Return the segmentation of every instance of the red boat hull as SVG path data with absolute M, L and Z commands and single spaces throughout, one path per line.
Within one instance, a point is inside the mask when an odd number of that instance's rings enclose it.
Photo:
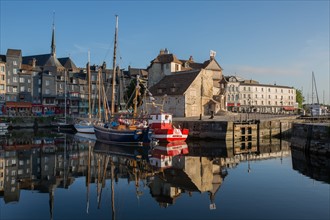
M 157 129 L 157 128 L 153 130 L 153 133 L 152 137 L 158 140 L 160 141 L 158 142 L 168 142 L 181 141 L 185 141 L 187 138 L 189 133 L 189 129 L 173 129 L 175 128 L 167 129 Z

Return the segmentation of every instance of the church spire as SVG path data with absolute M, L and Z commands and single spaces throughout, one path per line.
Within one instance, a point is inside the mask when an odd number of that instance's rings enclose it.
M 55 10 L 53 13 L 53 22 L 52 35 L 51 50 L 51 52 L 52 56 L 56 56 L 56 52 L 55 39 Z

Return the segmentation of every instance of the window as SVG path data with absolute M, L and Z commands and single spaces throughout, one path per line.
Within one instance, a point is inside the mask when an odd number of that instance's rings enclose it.
M 17 74 L 17 69 L 14 68 L 13 70 L 13 74 Z
M 19 78 L 20 82 L 20 83 L 24 83 L 24 78 L 22 77 Z
M 20 92 L 24 92 L 25 91 L 25 87 L 23 86 L 20 87 Z
M 17 65 L 17 61 L 15 59 L 13 62 L 13 65 Z
M 17 82 L 17 78 L 15 77 L 13 77 L 13 82 Z
M 1 77 L 1 81 L 2 79 L 4 82 L 5 78 L 5 75 L 2 75 Z
M 1 66 L 0 69 L 1 72 L 4 72 L 4 66 Z
M 4 90 L 5 88 L 3 84 L 0 84 L 0 90 Z
M 179 65 L 177 64 L 175 64 L 175 71 L 179 71 Z
M 13 92 L 17 92 L 17 87 L 15 87 L 17 86 L 13 87 Z
M 28 79 L 28 83 L 31 83 L 31 81 L 32 80 Z
M 41 79 L 38 79 L 38 84 L 41 85 Z
M 10 83 L 10 79 L 8 77 L 7 82 L 9 85 Z
M 38 88 L 38 93 L 41 93 L 41 88 Z
M 50 94 L 50 90 L 49 89 L 45 89 L 45 94 Z
M 49 80 L 46 80 L 45 82 L 46 86 L 49 86 L 50 84 Z

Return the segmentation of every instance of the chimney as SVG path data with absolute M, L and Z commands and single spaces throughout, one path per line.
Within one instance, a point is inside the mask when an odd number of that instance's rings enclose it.
M 37 59 L 33 58 L 32 63 L 32 67 L 36 67 L 36 60 Z
M 193 62 L 193 57 L 191 55 L 189 58 L 190 63 L 191 62 Z
M 104 61 L 102 65 L 102 69 L 105 70 L 106 70 L 106 62 Z
M 162 49 L 161 48 L 159 55 L 163 55 L 164 54 L 164 50 Z

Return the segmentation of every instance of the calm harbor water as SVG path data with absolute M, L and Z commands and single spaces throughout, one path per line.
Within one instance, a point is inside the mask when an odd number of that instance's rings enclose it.
M 152 149 L 132 148 L 104 144 L 79 135 L 53 133 L 47 130 L 15 130 L 1 137 L 0 160 L 0 220 L 19 219 L 326 219 L 330 219 L 330 169 L 329 158 L 306 155 L 302 152 L 291 149 L 290 142 L 277 139 L 261 140 L 259 145 L 245 149 L 223 141 L 193 141 L 164 145 Z

